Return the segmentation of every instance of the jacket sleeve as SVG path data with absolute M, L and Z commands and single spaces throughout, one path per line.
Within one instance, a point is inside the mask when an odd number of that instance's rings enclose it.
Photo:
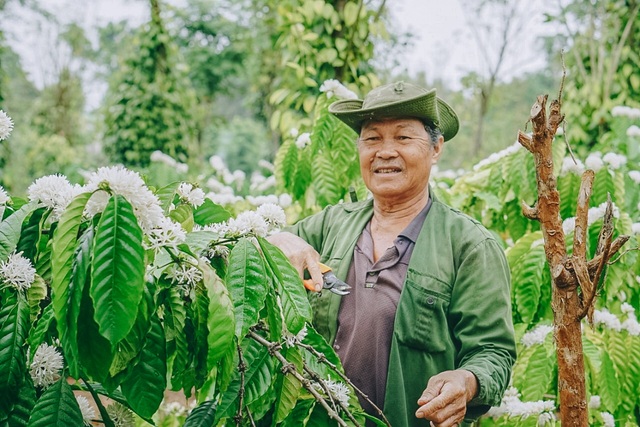
M 494 239 L 486 238 L 465 252 L 461 258 L 453 288 L 449 314 L 452 320 L 453 336 L 457 349 L 456 366 L 470 371 L 477 377 L 479 384 L 478 395 L 469 404 L 467 418 L 475 418 L 487 411 L 489 407 L 500 405 L 503 394 L 510 380 L 511 370 L 516 358 L 516 349 L 512 319 L 510 288 L 510 274 L 504 251 Z
M 327 207 L 323 211 L 305 218 L 293 225 L 288 227 L 284 230 L 292 233 L 300 237 L 312 246 L 316 251 L 321 252 L 323 242 L 325 238 L 325 228 L 331 207 Z

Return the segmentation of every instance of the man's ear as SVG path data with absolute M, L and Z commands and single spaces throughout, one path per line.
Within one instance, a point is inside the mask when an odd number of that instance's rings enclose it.
M 436 164 L 438 160 L 442 153 L 444 144 L 444 139 L 442 135 L 440 135 L 437 142 L 433 147 L 433 151 L 432 162 Z

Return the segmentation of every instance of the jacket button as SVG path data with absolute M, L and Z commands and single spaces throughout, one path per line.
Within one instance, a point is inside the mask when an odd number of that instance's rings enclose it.
M 431 305 L 435 304 L 436 299 L 434 297 L 430 296 L 426 299 L 427 304 Z

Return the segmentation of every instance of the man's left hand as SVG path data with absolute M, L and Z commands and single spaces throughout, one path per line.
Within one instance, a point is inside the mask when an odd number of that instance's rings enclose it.
M 446 371 L 434 376 L 429 379 L 427 387 L 418 401 L 420 407 L 416 413 L 416 417 L 420 418 L 424 418 L 431 421 L 431 425 L 438 427 L 448 427 L 455 426 L 462 422 L 466 411 L 467 403 L 476 396 L 478 389 L 478 383 L 474 374 L 469 371 L 462 369 L 457 370 Z

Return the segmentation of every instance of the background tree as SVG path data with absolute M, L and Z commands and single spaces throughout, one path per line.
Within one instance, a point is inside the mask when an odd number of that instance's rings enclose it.
M 149 164 L 151 152 L 159 150 L 184 162 L 193 148 L 194 131 L 192 119 L 193 93 L 176 57 L 176 50 L 165 28 L 160 15 L 160 3 L 156 0 L 150 0 L 151 21 L 138 31 L 118 73 L 111 80 L 105 111 L 104 149 L 112 161 L 129 165 L 144 166 Z

